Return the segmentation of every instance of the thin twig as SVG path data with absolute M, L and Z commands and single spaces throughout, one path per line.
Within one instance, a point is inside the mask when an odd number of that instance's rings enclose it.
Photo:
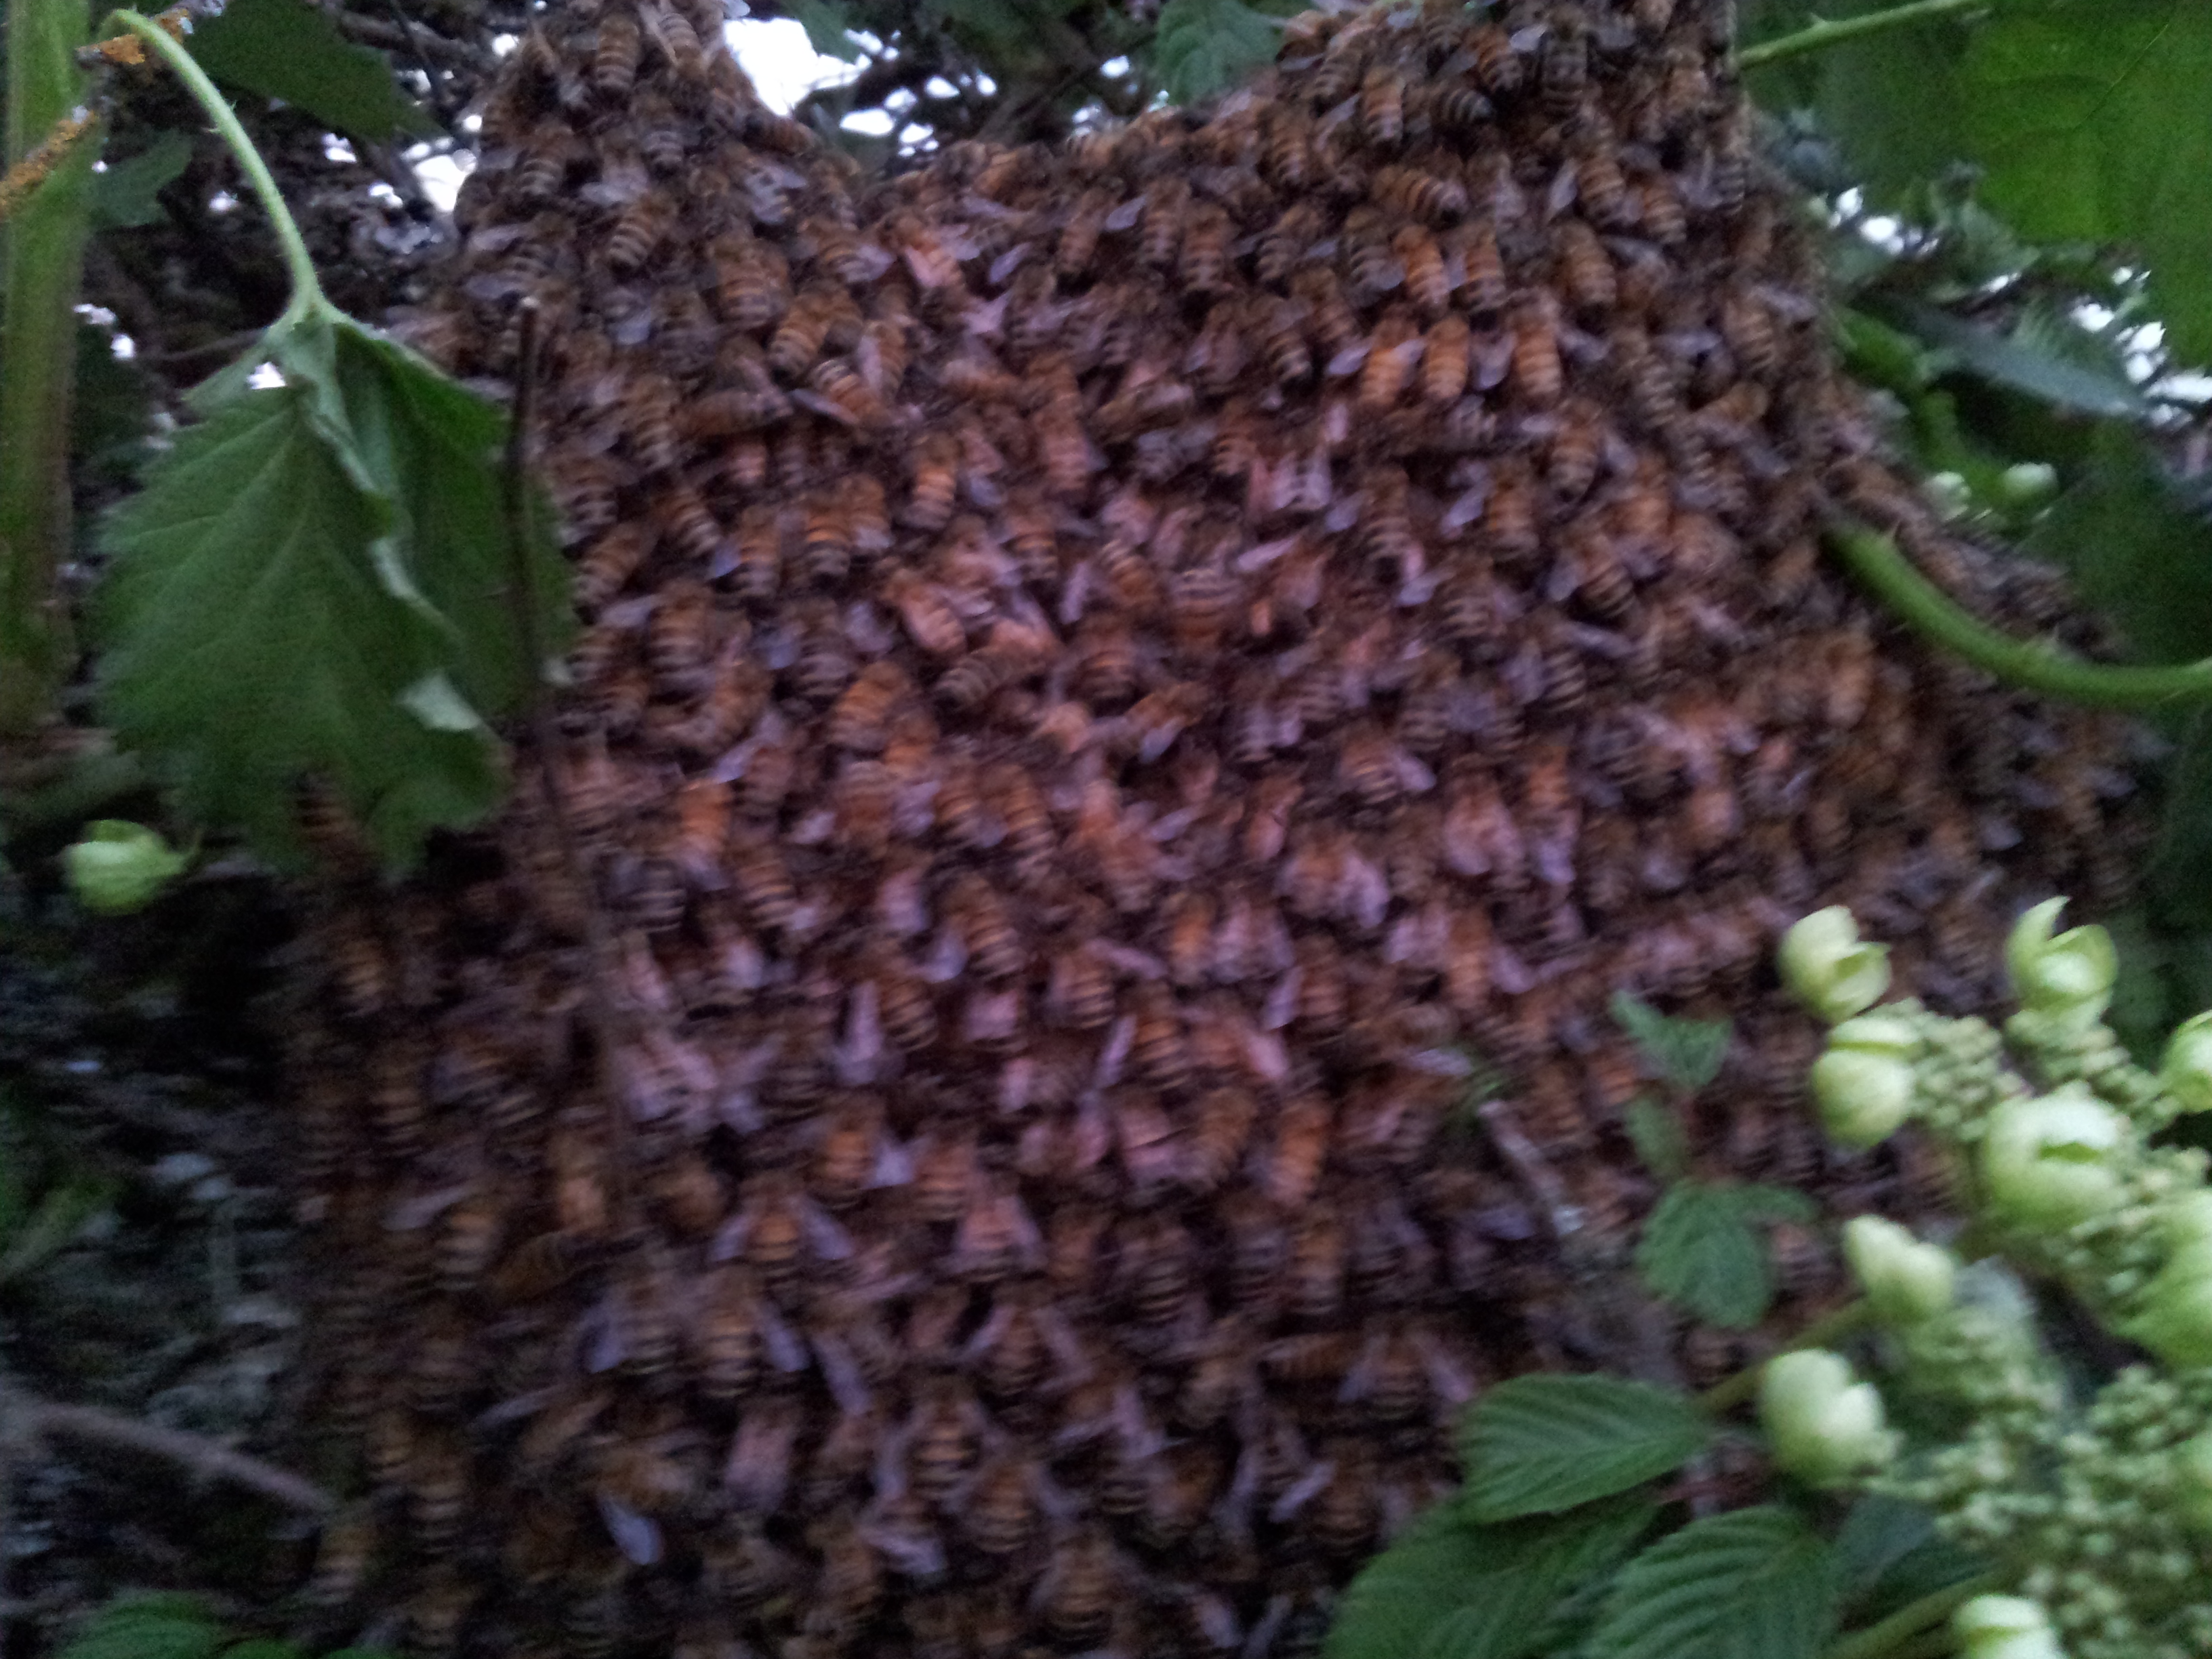
M 203 1478 L 241 1486 L 305 1514 L 325 1515 L 337 1506 L 332 1496 L 304 1478 L 205 1436 L 153 1425 L 99 1408 L 61 1404 L 7 1389 L 0 1391 L 0 1419 L 4 1419 L 6 1431 L 25 1440 L 60 1437 L 141 1452 L 179 1466 Z
M 614 967 L 612 933 L 574 828 L 566 783 L 564 749 L 544 679 L 545 647 L 532 564 L 528 447 L 534 404 L 540 308 L 534 296 L 521 301 L 514 389 L 502 470 L 502 507 L 507 531 L 510 580 L 526 678 L 525 711 L 537 756 L 540 791 L 565 874 L 582 900 L 586 932 L 586 1012 L 598 1048 L 599 1080 L 608 1116 L 617 1208 L 629 1205 L 623 1097 L 617 1071 L 623 1033 L 608 988 Z
M 1736 64 L 1741 70 L 1756 69 L 1789 58 L 1818 52 L 1857 39 L 1898 28 L 1915 26 L 1947 16 L 1988 9 L 1997 0 L 1916 0 L 1911 3 L 1849 19 L 1817 21 L 1801 30 L 1737 52 Z

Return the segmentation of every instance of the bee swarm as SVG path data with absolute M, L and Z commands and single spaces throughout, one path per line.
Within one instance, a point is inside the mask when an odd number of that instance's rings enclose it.
M 525 295 L 544 319 L 539 452 L 563 510 L 586 626 L 559 708 L 558 812 L 526 745 L 511 810 L 398 890 L 340 872 L 319 922 L 296 1043 L 309 1213 L 319 1218 L 325 1397 L 360 1499 L 329 1534 L 313 1593 L 331 1607 L 400 1606 L 417 1650 L 784 1656 L 1310 1652 L 1348 1573 L 1452 1480 L 1449 1424 L 1484 1377 L 1582 1353 L 1561 1249 L 1611 1261 L 1645 1195 L 1617 1125 L 1639 1079 L 1604 1004 L 1616 988 L 1736 1018 L 1738 1040 L 1704 1140 L 1741 1175 L 1817 1180 L 1822 1156 L 1793 1109 L 1813 1036 L 1778 1003 L 1765 963 L 1781 926 L 1817 904 L 1848 902 L 1937 1002 L 1984 1004 L 1998 933 L 2022 895 L 2115 896 L 2127 865 L 2111 723 L 2014 698 L 1905 641 L 1820 561 L 1820 516 L 1836 505 L 1893 531 L 1944 584 L 2016 628 L 2064 623 L 2063 592 L 1942 536 L 1888 465 L 1822 342 L 1808 254 L 1784 198 L 1758 175 L 1716 5 L 1671 0 L 1385 10 L 1294 20 L 1275 70 L 1209 112 L 1161 112 L 1053 151 L 957 147 L 878 185 L 758 102 L 698 0 L 568 0 L 524 38 L 488 112 L 459 272 L 416 337 L 462 374 L 511 376 Z M 1470 1126 L 1468 1044 L 1508 1079 Z

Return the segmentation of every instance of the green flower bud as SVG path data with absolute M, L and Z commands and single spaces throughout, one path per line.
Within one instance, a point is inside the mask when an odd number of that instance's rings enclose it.
M 1846 1049 L 1904 1060 L 1912 1060 L 1920 1054 L 1924 1045 L 1921 1030 L 1907 1018 L 1878 1012 L 1850 1018 L 1832 1027 L 1826 1047 L 1830 1049 Z
M 2087 925 L 2053 936 L 2053 927 L 2067 900 L 2059 897 L 2034 907 L 2021 918 L 2006 943 L 2006 961 L 2013 989 L 2025 1009 L 2058 1029 L 2079 1030 L 2094 1024 L 2109 1005 L 2118 971 L 2117 953 L 2109 934 L 2101 927 Z
M 2012 1099 L 2000 1104 L 1990 1117 L 1980 1154 L 1980 1173 L 1993 1210 L 2005 1219 L 2033 1226 L 2061 1230 L 2112 1207 L 2122 1195 L 2122 1180 L 2114 1161 L 2128 1147 L 2131 1132 L 2123 1120 L 2077 1082 L 2046 1095 Z
M 1877 1216 L 1860 1216 L 1847 1224 L 1844 1232 L 1844 1255 L 1880 1319 L 1893 1327 L 1915 1324 L 1943 1313 L 1953 1305 L 1957 1264 L 1942 1246 L 1918 1241 L 1906 1228 Z
M 1899 1437 L 1887 1427 L 1881 1397 L 1873 1384 L 1856 1381 L 1850 1363 L 1840 1355 L 1814 1348 L 1784 1354 L 1769 1362 L 1761 1376 L 1758 1410 L 1777 1466 L 1814 1486 L 1832 1486 L 1887 1465 L 1896 1455 Z
M 2191 1367 L 2212 1364 L 2212 1243 L 2193 1242 L 2172 1254 L 2141 1293 L 2138 1312 L 2123 1327 L 2122 1334 L 2148 1349 L 2172 1366 Z
M 2066 1659 L 2047 1614 L 2039 1604 L 2022 1597 L 1984 1594 L 1969 1600 L 1953 1614 L 1952 1631 L 1958 1642 L 1960 1659 Z
M 1905 1060 L 1849 1048 L 1825 1052 L 1812 1067 L 1809 1082 L 1825 1129 L 1837 1143 L 1856 1149 L 1874 1146 L 1897 1130 L 1913 1113 L 1915 1083 L 1913 1067 Z
M 189 855 L 175 852 L 158 832 L 137 823 L 120 820 L 99 820 L 88 824 L 86 837 L 70 845 L 64 854 L 64 872 L 72 893 L 85 908 L 102 914 L 120 915 L 141 909 L 190 864 Z
M 2195 1113 L 2212 1109 L 2212 1010 L 2182 1023 L 2169 1039 L 2160 1066 L 2158 1080 L 2183 1113 Z
M 1887 947 L 1860 941 L 1855 920 L 1846 907 L 1834 906 L 1804 917 L 1788 929 L 1779 950 L 1780 969 L 1791 992 L 1815 1014 L 1832 1024 L 1864 1011 L 1880 1000 L 1888 988 Z
M 2212 1534 L 2212 1431 L 2204 1431 L 2186 1442 L 2174 1454 L 2176 1505 L 2186 1524 L 2199 1534 Z
M 2014 509 L 2036 506 L 2049 499 L 2057 489 L 2057 475 L 2055 468 L 2047 463 L 2023 462 L 2006 467 L 1998 478 L 1997 492 L 2005 505 Z

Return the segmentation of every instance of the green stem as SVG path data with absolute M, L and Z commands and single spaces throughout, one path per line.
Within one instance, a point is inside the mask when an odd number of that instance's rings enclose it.
M 281 194 L 275 179 L 242 124 L 211 80 L 180 44 L 156 23 L 132 10 L 118 9 L 109 19 L 138 36 L 169 67 L 197 100 L 242 167 L 277 235 L 293 291 L 286 312 L 271 331 L 277 331 L 325 303 L 307 246 Z
M 1907 1644 L 1946 1620 L 1960 1607 L 1978 1595 L 2002 1589 L 2004 1581 L 1996 1574 L 1990 1572 L 1923 1595 L 1875 1625 L 1843 1639 L 1829 1649 L 1821 1659 L 1902 1659 L 1909 1650 Z
M 1828 545 L 1875 594 L 1907 622 L 1938 643 L 2005 684 L 2087 705 L 2123 708 L 2141 708 L 2212 697 L 2212 657 L 2181 665 L 2116 666 L 2091 663 L 2053 645 L 2015 639 L 1972 617 L 1940 591 L 1912 566 L 1889 537 L 1859 526 L 1838 526 L 1827 534 Z
M 1748 71 L 1792 57 L 1819 52 L 1857 39 L 1897 28 L 1913 27 L 1942 17 L 1989 9 L 1994 0 L 1915 0 L 1913 3 L 1848 19 L 1816 21 L 1802 30 L 1737 52 L 1737 67 Z
M 76 145 L 7 222 L 4 270 L 0 275 L 9 301 L 0 340 L 0 736 L 26 733 L 40 723 L 75 653 L 72 632 L 55 580 L 71 544 L 71 509 L 68 472 L 70 410 L 82 248 L 88 225 L 88 190 L 98 144 L 85 141 Z M 83 81 L 73 55 L 85 40 L 86 10 L 81 0 L 14 0 L 6 9 L 7 49 L 5 152 L 0 164 L 13 165 L 84 100 Z
M 1842 1306 L 1803 1328 L 1778 1352 L 1828 1346 L 1856 1334 L 1874 1321 L 1871 1304 L 1863 1297 Z M 1698 1403 L 1710 1414 L 1721 1417 L 1745 1402 L 1756 1392 L 1765 1360 L 1723 1380 L 1699 1396 Z

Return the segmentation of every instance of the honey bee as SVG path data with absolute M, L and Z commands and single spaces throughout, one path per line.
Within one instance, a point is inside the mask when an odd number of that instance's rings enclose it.
M 1484 91 L 1497 98 L 1516 92 L 1523 83 L 1524 70 L 1507 29 L 1495 22 L 1482 25 L 1474 31 L 1469 43 L 1475 76 Z
M 1456 404 L 1466 390 L 1469 374 L 1471 333 L 1463 318 L 1449 313 L 1432 325 L 1423 339 L 1419 380 L 1423 401 L 1437 408 Z
M 1382 149 L 1395 148 L 1404 137 L 1406 84 L 1396 69 L 1387 64 L 1376 64 L 1369 68 L 1360 85 L 1358 118 L 1367 140 Z
M 1407 217 L 1441 226 L 1466 216 L 1471 205 L 1467 189 L 1458 179 L 1419 167 L 1401 166 L 1381 168 L 1375 176 L 1375 198 Z
M 479 1589 L 451 1564 L 441 1563 L 432 1568 L 423 1584 L 408 1601 L 404 1611 L 408 1647 L 426 1655 L 443 1655 L 458 1647 L 463 1629 L 478 1599 Z
M 951 433 L 939 428 L 924 435 L 915 452 L 913 478 L 908 503 L 902 516 L 905 522 L 921 530 L 941 531 L 951 520 L 957 491 L 961 459 L 958 440 Z
M 806 374 L 821 353 L 831 332 L 839 324 L 842 311 L 851 304 L 842 293 L 810 285 L 795 296 L 771 335 L 766 356 L 770 368 L 787 380 L 795 380 Z
M 632 90 L 639 66 L 641 42 L 636 18 L 627 11 L 616 10 L 600 19 L 592 57 L 590 77 L 592 88 L 605 100 L 614 102 L 628 99 Z
M 775 246 L 747 239 L 723 237 L 710 245 L 709 259 L 718 309 L 724 322 L 732 328 L 749 331 L 767 328 L 781 316 L 790 301 L 789 271 L 787 257 Z
M 675 222 L 675 212 L 668 198 L 656 190 L 649 190 L 623 208 L 608 233 L 603 246 L 603 255 L 610 270 L 624 276 L 636 272 L 648 263 Z
M 756 925 L 771 933 L 780 933 L 792 925 L 799 908 L 798 894 L 781 855 L 774 843 L 765 839 L 745 837 L 734 843 L 725 867 L 737 895 Z
M 1562 121 L 1577 113 L 1587 90 L 1589 77 L 1589 42 L 1582 30 L 1566 21 L 1556 21 L 1538 45 L 1538 91 L 1547 114 Z
M 1093 263 L 1108 216 L 1116 208 L 1115 198 L 1102 188 L 1093 187 L 1079 198 L 1061 226 L 1054 257 L 1054 269 L 1062 278 L 1073 279 L 1086 274 Z
M 1226 211 L 1215 204 L 1204 204 L 1191 211 L 1187 219 L 1181 251 L 1179 273 L 1186 293 L 1204 295 L 1221 291 L 1226 285 L 1232 224 Z
M 991 1283 L 1024 1271 L 1034 1271 L 1045 1266 L 1044 1237 L 1016 1189 L 1001 1177 L 988 1177 L 975 1183 L 969 1205 L 959 1220 L 946 1266 L 955 1274 L 975 1282 Z
M 1297 272 L 1292 284 L 1297 297 L 1303 302 L 1315 334 L 1334 359 L 1348 353 L 1364 343 L 1360 321 L 1332 271 L 1324 267 L 1313 267 Z
M 1558 334 L 1557 302 L 1548 292 L 1539 292 L 1516 304 L 1509 316 L 1510 379 L 1519 397 L 1539 407 L 1548 407 L 1559 400 L 1564 386 L 1564 373 Z
M 1042 1472 L 1018 1455 L 1009 1450 L 997 1455 L 979 1470 L 962 1506 L 962 1522 L 969 1542 L 988 1556 L 1012 1556 L 1030 1541 L 1039 1515 L 1036 1492 Z
M 908 567 L 893 570 L 882 588 L 884 598 L 897 611 L 908 635 L 926 654 L 949 658 L 962 654 L 967 647 L 966 629 L 945 587 L 926 579 Z
M 1285 1212 L 1295 1213 L 1304 1209 L 1316 1189 L 1327 1158 L 1334 1128 L 1333 1115 L 1328 1102 L 1317 1093 L 1294 1095 L 1275 1115 L 1275 1133 L 1262 1161 L 1260 1180 L 1261 1190 Z
M 1364 414 L 1378 414 L 1394 406 L 1406 390 L 1425 351 L 1425 343 L 1413 314 L 1404 307 L 1393 307 L 1376 323 L 1359 381 L 1358 406 Z
M 1510 290 L 1494 226 L 1486 221 L 1475 226 L 1459 252 L 1465 272 L 1463 289 L 1469 310 L 1479 315 L 1488 315 L 1502 311 L 1507 304 Z
M 1178 1154 L 1178 1177 L 1183 1184 L 1199 1192 L 1214 1191 L 1225 1181 L 1244 1158 L 1258 1115 L 1258 1103 L 1248 1090 L 1229 1085 L 1207 1091 L 1197 1102 L 1192 1127 Z
M 1317 207 L 1309 201 L 1295 201 L 1260 238 L 1255 256 L 1255 273 L 1265 285 L 1279 287 L 1290 280 L 1295 271 L 1308 260 L 1310 250 L 1322 239 L 1326 228 Z
M 1745 373 L 1759 380 L 1771 377 L 1780 362 L 1780 345 L 1771 309 L 1759 295 L 1738 285 L 1726 291 L 1721 300 L 1719 321 L 1722 336 Z

